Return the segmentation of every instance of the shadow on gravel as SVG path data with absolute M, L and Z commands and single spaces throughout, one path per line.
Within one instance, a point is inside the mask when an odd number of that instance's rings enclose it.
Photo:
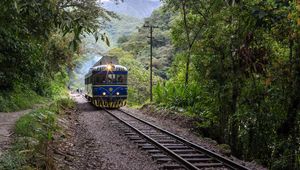
M 102 108 L 98 108 L 91 103 L 87 101 L 84 99 L 86 101 L 83 101 L 77 102 L 77 106 L 79 110 L 88 112 L 89 111 L 96 111 L 100 110 L 99 111 L 103 110 Z M 105 108 L 108 110 L 116 110 L 118 109 L 112 108 Z
M 87 102 L 83 102 L 85 103 L 77 103 L 78 110 L 79 109 L 82 111 L 88 111 L 86 112 L 91 111 L 97 111 L 98 109 L 91 104 Z

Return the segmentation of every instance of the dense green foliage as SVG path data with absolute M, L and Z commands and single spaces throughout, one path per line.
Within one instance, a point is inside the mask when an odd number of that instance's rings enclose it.
M 79 56 L 74 54 L 79 51 L 78 46 L 81 41 L 81 35 L 84 33 L 94 34 L 96 39 L 100 38 L 104 41 L 108 42 L 107 37 L 99 32 L 102 24 L 115 15 L 98 6 L 96 0 L 87 1 L 81 0 L 77 1 L 53 0 L 43 0 L 45 1 L 33 0 L 28 1 L 20 0 L 4 0 L 0 2 L 0 77 L 1 111 L 6 111 L 14 109 L 22 109 L 25 104 L 15 103 L 20 107 L 11 106 L 11 103 L 17 102 L 25 98 L 15 99 L 13 94 L 18 93 L 22 90 L 26 90 L 23 94 L 33 95 L 37 94 L 39 95 L 52 97 L 53 95 L 57 95 L 58 88 L 66 86 L 66 80 L 63 85 L 62 81 L 67 79 L 67 74 L 65 70 L 73 68 L 73 59 Z M 58 84 L 54 84 L 54 78 Z M 102 22 L 97 22 L 99 18 Z
M 153 70 L 155 74 L 163 78 L 168 78 L 167 72 L 172 62 L 174 50 L 173 46 L 171 45 L 170 34 L 170 26 L 172 17 L 171 13 L 163 13 L 163 10 L 157 10 L 152 13 L 151 17 L 147 18 L 146 20 L 153 25 L 160 27 L 155 29 L 153 35 L 154 38 L 153 43 Z M 149 35 L 149 30 L 141 26 L 138 32 L 132 33 L 134 34 L 128 35 L 124 34 L 123 36 L 119 38 L 118 43 L 120 47 L 126 51 L 130 52 L 134 57 L 136 59 L 143 64 L 146 69 L 149 68 L 149 62 L 150 52 L 149 39 L 147 38 Z
M 136 27 L 143 25 L 141 24 L 143 23 L 141 19 L 136 18 L 129 16 L 123 15 L 119 15 L 119 18 L 115 19 L 112 19 L 111 22 L 108 23 L 105 29 L 110 39 L 111 43 L 111 47 L 116 47 L 119 42 L 119 38 L 130 36 L 133 32 L 136 32 Z
M 160 83 L 154 87 L 155 101 L 155 102 L 160 104 L 161 106 L 165 106 L 172 109 L 176 109 L 180 110 L 180 109 L 184 108 L 190 113 L 194 114 L 198 114 L 198 115 L 209 109 L 206 108 L 211 101 L 210 94 L 204 92 L 204 90 L 199 85 L 195 83 L 191 83 L 188 87 L 183 84 L 176 84 L 173 82 L 169 81 L 164 83 Z
M 36 94 L 36 92 L 26 87 L 20 87 L 20 86 L 14 88 L 14 91 L 10 92 L 1 92 L 0 97 L 0 103 L 1 111 L 8 112 L 16 110 L 26 109 L 32 107 L 34 104 L 43 102 L 45 99 L 42 97 Z
M 282 1 L 272 0 L 268 1 L 256 0 L 237 1 L 233 0 L 228 1 L 220 0 L 206 2 L 202 1 L 186 0 L 181 1 L 165 0 L 165 8 L 172 11 L 176 14 L 171 26 L 172 44 L 179 50 L 170 70 L 171 78 L 167 83 L 158 85 L 155 91 L 155 99 L 160 105 L 183 108 L 198 115 L 203 120 L 198 124 L 203 133 L 216 139 L 221 143 L 229 144 L 234 155 L 249 160 L 256 160 L 272 169 L 300 169 L 300 88 L 300 4 L 295 1 Z
M 67 109 L 74 108 L 74 102 L 68 98 L 64 98 L 56 101 L 52 103 L 49 107 L 44 108 L 33 111 L 21 117 L 16 123 L 14 133 L 15 131 L 16 137 L 13 143 L 13 147 L 3 155 L 1 155 L 0 160 L 0 170 L 23 169 L 54 169 L 53 161 L 50 156 L 50 150 L 49 145 L 53 139 L 54 135 L 59 132 L 58 119 L 58 114 L 63 112 Z

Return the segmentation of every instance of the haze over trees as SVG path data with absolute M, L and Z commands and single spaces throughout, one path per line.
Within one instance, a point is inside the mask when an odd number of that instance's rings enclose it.
M 158 8 L 161 4 L 160 0 L 117 0 L 117 4 L 116 6 L 116 1 L 110 0 L 102 0 L 103 6 L 103 8 L 108 9 L 106 10 L 112 11 L 118 14 L 123 15 L 130 16 L 139 19 L 143 19 L 150 16 L 153 11 L 154 10 Z

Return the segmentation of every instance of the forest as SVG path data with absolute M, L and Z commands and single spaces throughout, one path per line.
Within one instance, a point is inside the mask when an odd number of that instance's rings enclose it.
M 233 0 L 220 0 L 207 2 L 190 0 L 176 1 L 164 0 L 164 5 L 146 20 L 152 24 L 161 27 L 154 31 L 154 59 L 153 64 L 155 74 L 163 79 L 155 82 L 154 95 L 155 103 L 162 108 L 169 108 L 200 119 L 196 126 L 200 134 L 216 139 L 220 143 L 224 143 L 229 145 L 233 154 L 238 157 L 247 160 L 255 160 L 272 169 L 298 169 L 300 165 L 300 69 L 300 1 L 269 0 L 271 1 L 254 0 L 237 1 Z M 149 45 L 146 39 L 149 30 L 141 30 L 130 36 L 124 36 L 119 39 L 119 45 L 122 49 L 131 53 L 139 61 L 143 63 L 145 68 L 149 68 Z
M 154 30 L 153 57 L 154 77 L 154 106 L 175 111 L 199 121 L 194 125 L 197 133 L 202 136 L 212 138 L 220 144 L 228 145 L 233 155 L 244 160 L 257 162 L 271 169 L 300 169 L 300 163 L 300 0 L 216 0 L 212 1 L 192 0 L 162 0 L 163 5 L 145 20 L 151 24 L 160 27 Z M 1 0 L 0 7 L 0 110 L 5 112 L 24 109 L 45 100 L 55 100 L 68 94 L 67 86 L 70 82 L 70 76 L 75 68 L 83 62 L 83 39 L 87 36 L 92 36 L 95 42 L 101 41 L 109 45 L 111 41 L 117 41 L 116 47 L 110 47 L 109 53 L 119 57 L 120 63 L 129 68 L 129 106 L 149 104 L 149 74 L 149 43 L 147 37 L 150 31 L 140 25 L 137 31 L 129 35 L 123 27 L 107 35 L 103 31 L 110 21 L 121 17 L 97 5 L 97 0 L 28 0 Z M 118 40 L 113 36 L 122 35 Z
M 54 98 L 61 95 L 66 92 L 65 86 L 68 81 L 68 71 L 73 69 L 76 60 L 81 54 L 80 42 L 84 35 L 89 34 L 95 35 L 96 39 L 100 38 L 108 41 L 107 37 L 101 33 L 104 23 L 112 18 L 116 17 L 114 13 L 109 12 L 104 9 L 97 6 L 95 1 L 67 1 L 61 0 L 49 1 L 51 0 L 42 1 L 30 0 L 32 1 L 12 0 L 5 0 L 0 2 L 0 7 L 1 11 L 0 18 L 0 89 L 0 110 L 5 111 L 16 110 L 25 108 L 42 99 L 41 97 L 47 97 Z M 101 18 L 101 22 L 97 21 Z
M 53 169 L 49 155 L 49 144 L 53 141 L 54 135 L 60 132 L 61 127 L 58 127 L 59 114 L 65 113 L 67 109 L 74 107 L 74 102 L 69 99 L 69 93 L 67 88 L 69 81 L 69 75 L 72 71 L 82 56 L 82 39 L 88 35 L 93 35 L 95 43 L 98 40 L 109 44 L 108 38 L 102 31 L 105 23 L 117 17 L 114 13 L 110 12 L 99 6 L 96 0 L 27 0 L 1 0 L 0 5 L 0 112 L 1 116 L 6 114 L 2 112 L 9 112 L 18 111 L 33 108 L 33 110 L 16 121 L 13 130 L 14 138 L 11 142 L 10 149 L 4 152 L 2 147 L 5 141 L 6 135 L 2 134 L 8 122 L 1 123 L 0 146 L 0 170 L 25 169 Z

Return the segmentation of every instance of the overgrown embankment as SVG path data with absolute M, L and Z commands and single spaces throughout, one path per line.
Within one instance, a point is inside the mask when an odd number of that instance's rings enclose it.
M 68 91 L 67 90 L 66 85 L 69 79 L 67 73 L 63 70 L 60 71 L 62 72 L 59 72 L 54 75 L 54 79 L 50 81 L 44 83 L 46 84 L 43 90 L 43 94 L 40 93 L 36 91 L 28 84 L 22 84 L 16 85 L 11 89 L 7 91 L 1 91 L 0 89 L 0 112 L 9 112 L 27 109 L 32 107 L 37 104 L 41 104 L 42 105 L 52 100 L 56 100 L 62 97 L 62 96 L 66 96 L 68 95 Z M 21 82 L 17 82 L 15 83 L 19 83 Z
M 72 109 L 75 105 L 71 99 L 67 98 L 63 98 L 58 100 L 54 102 L 49 106 L 35 110 L 21 117 L 16 123 L 14 130 L 14 138 L 11 149 L 5 152 L 0 158 L 0 170 L 23 169 L 54 169 L 53 159 L 51 156 L 51 144 L 54 139 L 54 135 L 57 135 L 62 133 L 58 124 L 58 121 L 61 116 L 70 109 Z
M 43 97 L 37 94 L 33 91 L 31 89 L 25 88 L 16 87 L 15 90 L 8 92 L 1 92 L 0 95 L 0 112 L 10 112 L 25 109 L 32 107 L 33 105 L 41 102 L 45 100 Z

